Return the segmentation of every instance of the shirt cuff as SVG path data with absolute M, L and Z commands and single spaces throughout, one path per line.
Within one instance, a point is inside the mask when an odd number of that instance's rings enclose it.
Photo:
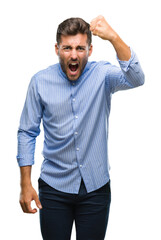
M 129 70 L 129 66 L 132 64 L 134 64 L 138 63 L 138 61 L 134 52 L 130 46 L 131 56 L 131 58 L 127 61 L 123 61 L 119 59 L 117 55 L 116 56 L 117 59 L 120 65 L 121 69 L 125 72 L 126 72 Z
M 17 155 L 17 160 L 19 167 L 25 166 L 29 166 L 34 164 L 34 162 L 33 155 L 31 154 L 29 154 L 22 157 L 18 156 Z

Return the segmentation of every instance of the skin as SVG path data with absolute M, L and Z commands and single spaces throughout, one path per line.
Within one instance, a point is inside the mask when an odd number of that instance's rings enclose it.
M 55 47 L 56 54 L 58 55 L 59 59 L 62 69 L 67 76 L 69 80 L 77 80 L 80 76 L 88 60 L 88 58 L 92 53 L 92 45 L 88 47 L 87 40 L 87 34 L 78 34 L 74 36 L 62 36 L 60 45 L 56 44 Z M 101 39 L 109 41 L 113 46 L 116 52 L 119 59 L 123 61 L 127 61 L 131 58 L 131 53 L 130 49 L 123 41 L 107 22 L 103 16 L 99 16 L 92 20 L 90 24 L 90 29 L 93 35 L 100 37 Z M 21 184 L 20 203 L 23 212 L 27 213 L 31 213 L 33 214 L 37 212 L 37 209 L 31 207 L 31 201 L 35 201 L 37 208 L 41 209 L 42 207 L 37 194 L 31 183 L 31 172 L 32 166 L 27 166 L 23 167 L 20 167 L 20 173 L 21 179 L 20 186 Z M 71 71 L 68 65 L 73 63 L 79 64 L 76 71 Z M 67 51 L 63 47 L 68 47 L 71 51 Z M 84 51 L 80 51 L 80 47 L 85 47 Z
M 33 214 L 37 212 L 37 210 L 36 208 L 32 209 L 31 204 L 32 201 L 34 200 L 36 204 L 36 205 L 40 210 L 42 207 L 42 206 L 40 202 L 37 194 L 35 190 L 32 186 L 31 179 L 31 166 L 23 166 L 25 167 L 20 167 L 21 180 L 20 185 L 21 186 L 20 199 L 19 201 L 22 209 L 24 213 L 31 213 Z
M 88 57 L 91 56 L 92 52 L 92 45 L 90 46 L 88 46 L 87 39 L 87 35 L 85 34 L 78 33 L 77 35 L 71 36 L 72 35 L 65 36 L 61 36 L 61 42 L 58 46 L 58 44 L 55 45 L 55 51 L 59 58 L 59 60 L 62 69 L 67 76 L 69 80 L 77 80 L 80 76 L 83 71 L 86 64 L 88 60 Z M 76 71 L 71 71 L 70 67 L 68 66 L 73 63 L 78 64 L 78 67 Z
M 93 35 L 97 36 L 103 39 L 104 40 L 108 40 L 113 46 L 117 54 L 118 58 L 122 61 L 127 61 L 129 60 L 131 56 L 131 52 L 130 49 L 125 43 L 119 36 L 112 28 L 107 22 L 105 18 L 102 16 L 98 16 L 98 17 L 92 20 L 90 24 L 90 29 Z

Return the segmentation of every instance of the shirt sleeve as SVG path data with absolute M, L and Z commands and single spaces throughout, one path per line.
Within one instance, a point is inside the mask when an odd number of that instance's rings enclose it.
M 42 115 L 43 108 L 40 99 L 37 89 L 36 83 L 36 79 L 33 77 L 29 85 L 25 102 L 23 110 L 21 115 L 19 129 L 18 127 L 18 132 L 17 136 L 18 140 L 17 159 L 19 166 L 23 166 L 32 165 L 34 164 L 34 156 L 35 148 L 36 138 L 40 133 L 40 126 Z
M 106 79 L 106 83 L 108 83 L 110 90 L 111 93 L 114 93 L 121 90 L 125 90 L 133 88 L 140 86 L 144 84 L 145 77 L 142 69 L 138 59 L 134 51 L 131 48 L 131 59 L 130 57 L 129 61 L 122 61 L 117 58 L 117 59 L 119 63 L 120 67 L 119 67 L 112 65 L 108 71 Z

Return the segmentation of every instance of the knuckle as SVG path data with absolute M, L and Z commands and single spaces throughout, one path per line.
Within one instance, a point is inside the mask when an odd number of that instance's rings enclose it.
M 98 18 L 101 19 L 105 18 L 101 15 L 100 14 Z
M 23 212 L 26 213 L 27 213 L 26 209 L 23 209 L 22 207 Z
M 102 22 L 100 21 L 98 21 L 97 26 L 99 26 L 99 28 L 102 24 Z
M 20 205 L 23 205 L 24 203 L 24 202 L 21 198 L 19 201 Z

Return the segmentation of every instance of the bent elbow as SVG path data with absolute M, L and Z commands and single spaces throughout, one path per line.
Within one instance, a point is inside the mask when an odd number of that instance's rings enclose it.
M 140 86 L 144 84 L 145 82 L 145 75 L 142 71 L 141 81 L 140 82 Z
M 138 87 L 144 85 L 145 81 L 145 76 L 143 72 L 140 74 L 139 75 L 135 82 L 136 83 L 136 87 Z

